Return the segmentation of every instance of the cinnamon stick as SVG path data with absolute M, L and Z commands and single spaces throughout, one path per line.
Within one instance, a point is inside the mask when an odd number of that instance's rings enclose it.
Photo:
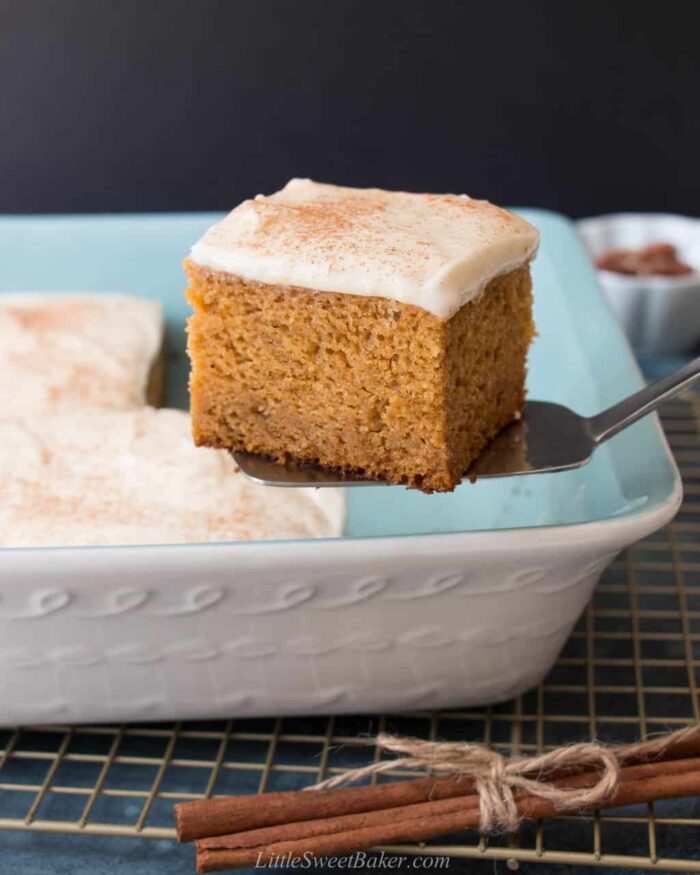
M 197 851 L 206 850 L 256 848 L 279 842 L 314 838 L 318 836 L 342 833 L 349 830 L 382 825 L 431 815 L 448 814 L 453 812 L 479 809 L 479 794 L 471 794 L 448 799 L 431 801 L 379 810 L 284 824 L 247 831 L 196 840 Z M 690 760 L 648 764 L 623 768 L 620 773 L 620 784 L 664 775 L 670 777 L 690 771 L 700 771 L 700 758 Z M 599 777 L 598 772 L 588 772 L 566 778 L 555 779 L 549 782 L 552 786 L 569 789 L 581 789 L 595 785 Z
M 239 797 L 223 797 L 175 805 L 175 816 L 178 840 L 182 842 L 208 837 L 247 831 L 275 825 L 353 814 L 436 800 L 449 799 L 474 793 L 474 782 L 470 777 L 426 777 L 384 784 L 317 791 L 290 791 Z M 670 744 L 654 761 L 663 762 L 700 756 L 700 726 L 691 736 Z M 612 748 L 623 765 L 635 765 L 647 761 L 643 743 Z M 552 773 L 552 778 L 559 778 L 571 774 L 571 769 L 563 769 Z
M 385 844 L 407 841 L 421 841 L 460 830 L 479 827 L 479 808 L 466 808 L 439 814 L 428 813 L 423 816 L 316 837 L 312 840 L 307 839 L 275 842 L 263 847 L 218 850 L 203 848 L 197 854 L 197 873 L 205 873 L 246 866 L 269 864 L 280 858 L 295 859 L 310 857 L 339 856 Z M 687 771 L 672 775 L 658 774 L 638 780 L 623 780 L 608 800 L 593 806 L 588 810 L 598 810 L 604 807 L 615 807 L 700 794 L 700 770 Z M 528 795 L 517 798 L 518 814 L 525 819 L 556 817 L 563 813 L 551 801 Z
M 175 805 L 177 837 L 181 843 L 201 838 L 245 831 L 285 823 L 378 810 L 436 799 L 451 798 L 475 791 L 472 778 L 451 776 L 443 778 L 428 777 L 375 785 L 316 791 L 284 791 L 251 796 L 223 797 Z

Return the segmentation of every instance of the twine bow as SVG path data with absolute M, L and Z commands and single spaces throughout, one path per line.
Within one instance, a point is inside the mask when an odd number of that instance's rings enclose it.
M 396 769 L 421 769 L 437 775 L 448 774 L 473 778 L 479 796 L 480 828 L 483 833 L 499 830 L 513 831 L 520 822 L 515 794 L 522 792 L 548 800 L 562 810 L 583 810 L 603 801 L 611 795 L 619 782 L 620 762 L 613 749 L 594 743 L 581 743 L 559 748 L 534 757 L 506 757 L 481 745 L 466 743 L 438 742 L 380 734 L 375 741 L 380 749 L 403 755 L 397 759 L 383 761 L 340 774 L 308 789 L 328 789 Z M 566 789 L 547 782 L 546 777 L 554 771 L 568 768 L 577 771 L 595 771 L 601 773 L 598 781 L 590 788 Z

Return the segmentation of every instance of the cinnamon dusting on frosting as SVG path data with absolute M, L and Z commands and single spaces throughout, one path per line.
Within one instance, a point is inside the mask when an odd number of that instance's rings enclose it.
M 144 404 L 149 374 L 162 345 L 162 311 L 157 302 L 115 294 L 100 295 L 23 293 L 0 295 L 0 406 L 4 416 L 28 416 L 41 415 L 72 406 L 122 408 Z
M 344 498 L 341 490 L 290 490 L 261 487 L 235 472 L 232 459 L 225 451 L 194 447 L 187 412 L 144 407 L 131 410 L 77 410 L 29 420 L 4 420 L 0 448 L 0 547 L 188 543 L 214 541 L 326 537 L 342 535 L 344 520 Z
M 538 232 L 522 219 L 497 206 L 462 195 L 391 192 L 378 189 L 353 189 L 294 178 L 279 192 L 245 201 L 195 243 L 190 257 L 197 264 L 250 280 L 334 292 L 385 297 L 418 306 L 446 319 L 484 288 L 493 277 L 511 270 L 533 257 L 538 245 Z

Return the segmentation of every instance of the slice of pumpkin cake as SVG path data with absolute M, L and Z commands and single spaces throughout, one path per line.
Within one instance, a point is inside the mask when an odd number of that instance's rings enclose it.
M 430 491 L 451 491 L 490 439 L 521 412 L 525 396 L 526 354 L 533 335 L 530 264 L 538 245 L 538 231 L 520 217 L 489 203 L 464 196 L 423 194 L 346 188 L 295 178 L 277 193 L 244 201 L 196 242 L 185 265 L 189 281 L 188 298 L 195 311 L 189 322 L 190 386 L 194 440 L 198 445 L 246 451 L 285 460 L 308 461 Z

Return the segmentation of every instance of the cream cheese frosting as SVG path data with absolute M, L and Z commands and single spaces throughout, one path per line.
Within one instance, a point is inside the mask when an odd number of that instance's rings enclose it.
M 144 404 L 151 369 L 160 352 L 163 341 L 163 315 L 159 302 L 118 294 L 17 293 L 0 295 L 0 416 L 22 416 L 39 415 L 76 406 L 87 407 L 127 408 Z
M 206 232 L 191 249 L 190 260 L 203 267 L 263 283 L 295 286 L 320 291 L 384 297 L 422 308 L 445 320 L 483 290 L 490 280 L 531 260 L 537 251 L 539 238 L 537 230 L 523 219 L 488 202 L 461 195 L 436 195 L 341 187 L 293 178 L 283 189 L 271 195 L 246 200 Z
M 25 420 L 6 421 L 1 424 L 0 460 L 0 547 L 20 547 L 187 543 L 209 541 L 252 540 L 331 537 L 342 535 L 345 513 L 343 489 L 283 489 L 256 485 L 237 472 L 228 452 L 193 446 L 189 417 L 184 411 L 144 408 L 124 411 L 84 410 Z

